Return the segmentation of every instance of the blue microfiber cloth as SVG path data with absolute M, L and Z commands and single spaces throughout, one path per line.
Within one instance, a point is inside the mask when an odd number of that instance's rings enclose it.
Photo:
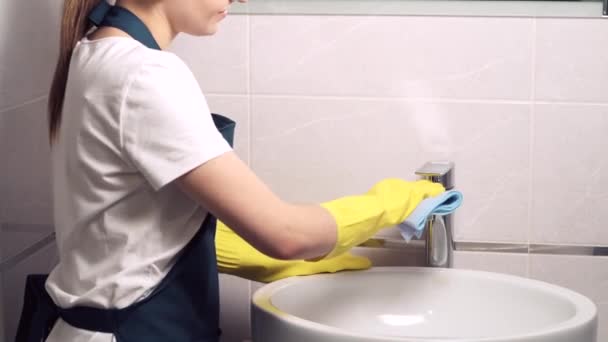
M 433 215 L 437 215 L 441 216 L 450 214 L 456 210 L 461 205 L 463 197 L 462 193 L 455 190 L 447 191 L 435 197 L 424 199 L 407 218 L 404 222 L 398 225 L 402 236 L 408 243 L 415 235 L 417 239 L 420 238 L 425 227 L 427 219 Z

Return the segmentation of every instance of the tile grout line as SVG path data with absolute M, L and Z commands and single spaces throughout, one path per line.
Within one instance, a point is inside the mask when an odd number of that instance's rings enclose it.
M 45 94 L 29 100 L 24 102 L 17 105 L 11 106 L 6 108 L 0 109 L 0 114 L 1 114 L 18 109 L 25 106 L 44 100 L 48 99 L 48 94 Z
M 531 268 L 532 256 L 531 239 L 533 227 L 533 215 L 535 194 L 534 189 L 535 162 L 534 162 L 536 119 L 536 107 L 535 103 L 536 99 L 536 78 L 537 56 L 537 45 L 538 41 L 537 34 L 537 18 L 532 18 L 532 46 L 531 57 L 532 61 L 531 80 L 530 122 L 529 125 L 529 174 L 528 219 L 527 235 L 528 251 L 528 256 L 526 264 L 526 275 L 531 278 Z
M 252 19 L 250 15 L 247 15 L 246 19 L 247 25 L 247 37 L 246 41 L 247 59 L 247 86 L 248 106 L 247 110 L 248 124 L 248 165 L 253 169 L 253 161 L 252 152 L 253 154 L 252 139 L 253 126 L 252 111 L 253 102 L 252 93 L 252 66 L 251 57 L 252 45 L 251 41 L 252 33 Z M 252 294 L 252 281 L 248 279 L 247 286 L 247 291 L 248 301 L 251 302 Z M 250 305 L 246 305 L 247 317 L 251 318 L 251 310 Z M 249 318 L 249 327 L 248 331 L 250 332 L 252 328 L 251 325 L 251 321 Z
M 47 235 L 23 250 L 17 254 L 10 257 L 6 260 L 0 263 L 0 273 L 2 273 L 7 270 L 8 270 L 27 258 L 33 255 L 39 251 L 55 242 L 55 233 L 53 232 Z
M 252 20 L 250 15 L 247 15 L 246 19 L 247 35 L 246 41 L 247 61 L 247 90 L 248 106 L 247 110 L 248 124 L 248 163 L 249 167 L 253 169 L 253 160 L 252 156 L 253 150 L 252 143 L 253 123 L 252 108 L 253 104 L 252 91 L 252 66 L 251 57 L 252 45 L 251 41 L 252 33 Z

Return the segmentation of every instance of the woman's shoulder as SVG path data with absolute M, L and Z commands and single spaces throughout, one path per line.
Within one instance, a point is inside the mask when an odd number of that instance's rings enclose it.
M 133 108 L 139 108 L 143 105 L 153 108 L 176 108 L 176 103 L 188 104 L 194 107 L 206 102 L 197 80 L 193 73 L 182 59 L 174 53 L 169 51 L 150 49 L 140 44 L 140 46 L 133 46 L 133 50 L 129 52 L 129 56 L 122 59 L 124 63 L 117 72 L 125 75 L 124 81 L 121 85 L 124 103 L 131 104 Z
M 80 93 L 86 96 L 97 98 L 98 94 L 102 94 L 106 97 L 115 97 L 119 103 L 131 102 L 135 103 L 159 106 L 164 103 L 169 104 L 178 101 L 201 101 L 202 93 L 193 74 L 183 61 L 173 52 L 150 49 L 130 37 L 107 37 L 94 40 L 83 39 L 75 49 L 70 70 L 70 86 L 76 94 Z
M 175 54 L 169 51 L 163 51 L 148 48 L 139 42 L 129 37 L 119 36 L 114 36 L 91 40 L 84 38 L 82 39 L 77 47 L 75 56 L 89 65 L 99 64 L 103 68 L 113 69 L 113 73 L 139 74 L 143 73 L 145 75 L 139 75 L 149 77 L 160 76 L 164 73 L 167 73 L 189 77 L 190 71 L 184 62 Z

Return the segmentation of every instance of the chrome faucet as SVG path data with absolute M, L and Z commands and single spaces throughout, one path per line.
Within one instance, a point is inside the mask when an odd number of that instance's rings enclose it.
M 451 268 L 453 265 L 453 252 L 455 248 L 455 243 L 453 239 L 452 219 L 452 215 L 441 216 L 435 215 L 428 218 L 426 224 L 424 231 L 424 241 L 415 239 L 409 242 L 407 242 L 401 238 L 394 238 L 387 236 L 379 236 L 373 237 L 358 246 L 361 247 L 399 249 L 413 249 L 420 250 L 421 255 L 424 248 L 425 256 L 425 265 L 429 267 L 436 267 Z M 449 161 L 429 161 L 414 173 L 423 178 L 443 185 L 446 190 L 450 190 L 454 188 L 454 163 Z
M 453 257 L 454 245 L 452 225 L 452 215 L 444 216 L 432 216 L 427 220 L 425 230 L 426 254 L 427 266 L 432 267 L 440 267 L 451 268 L 453 265 Z M 432 161 L 427 163 L 420 168 L 415 173 L 425 179 L 442 184 L 446 190 L 450 190 L 454 188 L 454 163 L 449 161 Z

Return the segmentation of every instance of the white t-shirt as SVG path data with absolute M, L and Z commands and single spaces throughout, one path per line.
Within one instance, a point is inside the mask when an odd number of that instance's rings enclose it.
M 111 37 L 92 41 L 84 39 L 75 47 L 71 62 L 59 138 L 52 148 L 53 173 L 54 219 L 60 262 L 50 275 L 46 287 L 56 304 L 65 308 L 79 305 L 106 308 L 123 308 L 142 298 L 153 289 L 168 272 L 180 251 L 194 235 L 208 212 L 179 189 L 173 180 L 211 159 L 228 152 L 231 148 L 215 127 L 206 101 L 194 77 L 185 64 L 175 54 L 151 49 L 128 37 Z M 59 319 L 47 341 L 113 341 L 113 335 L 78 330 Z

